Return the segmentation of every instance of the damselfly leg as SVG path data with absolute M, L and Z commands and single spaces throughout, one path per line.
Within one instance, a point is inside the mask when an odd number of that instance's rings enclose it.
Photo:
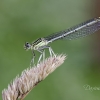
M 38 64 L 41 60 L 43 56 L 43 62 L 45 58 L 45 50 L 43 49 L 40 50 L 40 49 L 36 51 L 40 52 L 40 56 L 38 60 Z
M 34 63 L 35 54 L 33 50 L 32 52 L 32 56 L 33 54 L 30 64 L 30 66 L 31 68 Z
M 41 53 L 39 59 L 38 60 L 38 64 L 41 60 L 43 56 L 43 62 L 45 59 L 45 48 L 48 48 L 49 50 L 50 56 L 55 56 L 56 57 L 55 53 L 54 52 L 50 46 L 46 45 L 47 46 L 44 46 L 38 49 L 37 51 Z
M 56 56 L 54 52 L 50 46 L 48 47 L 49 49 L 50 56 L 55 56 L 56 58 Z

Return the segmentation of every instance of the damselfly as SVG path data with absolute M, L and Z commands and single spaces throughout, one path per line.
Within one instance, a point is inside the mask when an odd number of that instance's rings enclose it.
M 69 40 L 78 38 L 86 36 L 95 32 L 99 30 L 100 28 L 100 16 L 99 18 L 95 18 L 82 23 L 66 30 L 52 34 L 46 37 L 37 39 L 37 40 L 30 44 L 31 43 L 26 42 L 24 46 L 25 49 L 27 50 L 31 49 L 33 54 L 33 61 L 35 56 L 34 50 L 35 50 L 41 53 L 40 57 L 39 58 L 38 62 L 40 61 L 43 56 L 44 59 L 45 53 L 45 48 L 48 48 L 49 50 L 50 56 L 54 55 L 55 57 L 55 54 L 53 50 L 52 49 L 48 44 L 51 43 L 56 40 L 61 39 L 69 39 Z

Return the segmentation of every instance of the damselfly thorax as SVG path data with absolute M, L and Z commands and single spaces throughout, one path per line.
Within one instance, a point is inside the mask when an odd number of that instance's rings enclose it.
M 36 50 L 41 49 L 48 44 L 48 41 L 43 38 L 40 38 L 38 39 L 31 44 L 31 50 Z

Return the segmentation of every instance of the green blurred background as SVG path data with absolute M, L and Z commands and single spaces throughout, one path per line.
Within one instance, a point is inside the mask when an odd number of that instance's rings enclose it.
M 49 34 L 63 30 L 80 23 L 92 18 L 100 16 L 99 15 L 100 8 L 99 10 L 100 3 L 99 0 L 1 0 L 0 3 L 0 91 L 2 92 L 3 89 L 8 87 L 7 86 L 11 81 L 12 80 L 25 69 L 29 67 L 30 61 L 32 56 L 31 51 L 26 52 L 23 48 L 25 41 L 31 42 L 40 37 L 44 37 L 49 35 Z M 100 44 L 99 46 L 100 40 L 100 34 L 99 36 L 100 30 L 99 32 L 84 38 L 79 39 L 70 41 L 66 40 L 67 41 L 62 41 L 60 40 L 53 43 L 51 45 L 56 54 L 60 54 L 62 53 L 67 54 L 67 58 L 63 65 L 61 66 L 50 75 L 43 81 L 35 87 L 25 99 L 26 100 L 81 100 L 100 100 L 100 53 L 99 54 L 100 48 Z M 99 87 L 99 90 L 95 90 L 91 92 L 91 90 L 85 90 L 84 85 L 85 85 L 88 84 L 91 88 L 95 87 Z M 37 57 L 38 59 L 39 53 L 36 52 Z M 0 99 L 1 100 L 2 100 L 2 96 L 1 94 Z M 49 55 L 48 51 L 47 53 L 46 51 L 47 55 Z

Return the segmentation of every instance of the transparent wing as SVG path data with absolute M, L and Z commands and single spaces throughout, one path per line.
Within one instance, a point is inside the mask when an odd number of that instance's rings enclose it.
M 62 38 L 67 39 L 75 39 L 86 36 L 95 32 L 100 29 L 100 20 L 96 20 L 98 19 L 94 20 L 91 20 L 91 21 L 80 24 L 78 26 L 68 29 L 70 30 L 66 32 L 64 37 Z
M 64 31 L 59 32 L 51 35 L 47 37 L 44 38 L 49 41 L 50 42 L 51 42 L 58 39 L 67 39 L 72 40 L 70 39 L 75 39 L 86 36 L 95 32 L 100 29 L 100 18 L 94 18 L 96 19 L 92 19 L 82 23 L 71 28 Z

